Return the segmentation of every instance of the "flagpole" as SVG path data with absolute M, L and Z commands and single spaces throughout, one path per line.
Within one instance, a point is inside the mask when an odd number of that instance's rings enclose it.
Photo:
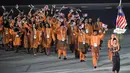
M 119 42 L 119 44 L 121 44 L 121 34 L 118 34 L 118 39 L 119 41 L 118 42 Z M 122 3 L 122 0 L 120 0 L 119 6 L 121 6 Z M 121 45 L 120 45 L 121 46 Z
M 120 0 L 119 6 L 121 6 L 122 2 L 122 0 Z

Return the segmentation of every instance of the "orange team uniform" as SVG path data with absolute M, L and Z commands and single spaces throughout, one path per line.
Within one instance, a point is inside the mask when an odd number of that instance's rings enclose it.
M 68 36 L 68 44 L 73 44 L 74 43 L 74 39 L 71 37 L 73 37 L 74 27 L 72 25 L 72 28 L 70 24 L 67 25 L 68 31 L 67 30 Z
M 9 29 L 10 37 L 9 41 L 12 42 L 13 40 L 13 36 L 14 30 L 11 28 Z M 14 20 L 11 20 L 10 27 L 13 27 L 15 22 Z
M 33 31 L 33 49 L 37 49 L 38 48 L 39 40 L 38 38 L 40 34 L 35 28 Z
M 75 58 L 79 58 L 79 54 L 78 45 L 78 31 L 79 33 L 78 28 L 77 26 L 74 26 L 74 30 L 73 34 L 74 36 L 73 37 L 75 46 L 74 44 L 74 46 Z
M 105 35 L 102 31 L 98 33 L 100 34 L 98 35 L 102 35 L 101 40 L 103 40 L 105 36 Z
M 54 32 L 54 34 L 56 34 L 56 30 L 59 26 L 59 21 L 55 19 L 53 19 L 52 22 L 52 28 Z
M 13 20 L 11 20 L 10 27 L 13 27 L 15 23 L 15 21 Z
M 40 47 L 42 44 L 42 37 L 43 31 L 41 27 L 39 27 L 37 31 L 39 35 L 38 36 L 39 43 L 38 44 Z
M 34 39 L 33 35 L 33 31 L 32 27 L 29 27 L 29 31 L 28 35 L 29 39 L 29 48 L 33 49 L 33 39 Z
M 9 40 L 10 44 L 10 48 L 12 48 L 14 37 L 13 39 L 13 34 L 14 30 L 10 28 L 9 31 L 10 35 Z
M 4 17 L 0 16 L 0 31 L 4 30 L 3 29 L 3 18 Z
M 53 34 L 52 28 L 45 28 L 45 33 L 44 34 L 46 39 L 44 39 L 44 47 L 46 48 L 50 48 L 51 46 L 52 38 L 54 42 L 55 41 L 54 32 Z
M 43 34 L 44 31 L 43 28 L 42 29 L 39 25 L 37 32 L 39 33 L 38 38 L 39 43 L 38 44 L 39 48 L 38 46 L 39 50 L 40 54 L 42 52 L 42 48 L 43 36 L 42 38 Z
M 93 29 L 91 25 L 90 24 L 86 24 L 85 27 L 85 31 L 88 36 L 91 36 L 93 32 Z M 90 39 L 86 39 L 86 44 L 90 45 Z
M 85 59 L 85 55 L 86 49 L 85 51 L 86 47 L 85 49 L 86 39 L 86 33 L 85 32 L 81 32 L 81 30 L 78 34 L 78 46 L 80 54 L 80 61 L 84 61 Z
M 66 41 L 67 34 L 66 36 L 67 32 L 67 27 L 64 26 L 63 30 L 61 27 L 57 28 L 57 32 L 56 30 L 58 42 L 57 44 L 58 52 L 58 57 L 62 57 L 61 56 L 63 52 L 64 57 L 66 57 L 66 49 L 67 45 L 65 39 Z
M 24 35 L 24 40 L 23 38 L 24 42 L 24 48 L 27 49 L 29 48 L 29 42 L 28 33 L 26 29 L 26 28 L 23 29 Z
M 3 16 L 0 16 L 0 25 L 3 24 Z
M 71 12 L 69 14 L 68 12 L 68 16 L 67 14 L 69 20 L 70 20 L 72 16 Z
M 67 30 L 68 34 L 68 43 L 70 47 L 70 50 L 73 52 L 75 48 L 74 47 L 76 39 L 76 37 L 74 33 L 76 31 L 76 27 L 74 26 L 70 26 L 72 25 L 68 24 L 68 32 Z
M 3 28 L 3 18 L 4 17 L 0 16 L 0 45 L 2 44 L 2 40 Z M 2 46 L 0 46 L 0 47 L 1 47 Z
M 100 22 L 96 22 L 93 27 L 94 27 L 94 30 L 101 30 L 102 28 L 102 24 L 104 23 Z
M 112 57 L 111 46 L 111 39 L 109 39 L 108 42 L 108 58 L 111 62 L 112 61 Z
M 100 42 L 101 38 L 105 35 L 103 33 L 102 35 L 98 35 L 94 36 L 94 35 L 89 36 L 90 40 L 91 40 L 90 45 L 91 45 L 92 55 L 93 65 L 96 66 L 97 66 L 97 61 L 99 58 L 99 52 Z
M 46 22 L 46 18 L 47 19 L 45 15 L 43 17 L 43 21 Z
M 4 28 L 3 37 L 3 44 L 6 45 L 9 43 L 10 33 L 9 32 L 9 28 Z
M 91 35 L 93 33 L 93 29 L 91 25 L 89 24 L 85 24 L 85 30 L 88 35 Z
M 44 42 L 44 46 L 46 49 L 46 54 L 49 55 L 50 54 L 50 50 L 52 41 L 52 38 L 54 42 L 55 41 L 55 37 L 53 32 L 52 29 L 53 28 L 45 28 L 44 33 L 44 39 L 43 44 Z
M 14 37 L 13 44 L 15 47 L 18 46 L 22 45 L 21 44 L 21 40 L 20 37 L 17 32 L 13 32 Z
M 32 48 L 31 43 L 31 37 L 32 39 L 31 35 L 31 31 L 32 31 L 28 25 L 26 23 L 25 25 L 24 23 L 23 28 L 24 40 L 23 38 L 24 42 L 23 41 L 24 45 L 24 48 L 27 49 Z M 30 30 L 30 34 L 29 32 Z

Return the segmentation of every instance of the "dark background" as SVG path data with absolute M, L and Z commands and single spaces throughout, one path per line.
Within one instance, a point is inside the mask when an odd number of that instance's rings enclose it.
M 67 5 L 65 6 L 71 7 L 78 8 L 82 9 L 84 13 L 88 13 L 88 16 L 92 18 L 94 20 L 96 20 L 96 18 L 100 17 L 101 21 L 110 26 L 108 27 L 110 28 L 114 28 L 115 26 L 114 21 L 116 20 L 117 12 L 117 8 L 119 1 L 120 0 L 4 0 L 0 2 L 0 5 L 4 5 L 8 7 L 6 7 L 9 11 L 13 6 L 14 10 L 14 12 L 17 13 L 16 9 L 14 8 L 17 3 L 18 4 L 21 5 L 20 8 L 22 10 L 24 10 L 24 12 L 28 12 L 29 8 L 27 6 L 27 5 L 28 5 L 31 4 L 36 5 L 40 5 L 38 6 L 34 6 L 38 8 L 39 7 L 45 7 L 42 5 L 47 4 L 60 4 L 62 5 L 57 5 L 58 9 L 59 8 L 64 4 L 73 4 L 71 5 Z M 128 24 L 129 29 L 130 28 L 130 24 L 129 26 L 130 20 L 130 0 L 123 0 L 121 1 L 125 4 L 121 4 L 123 5 L 123 10 L 125 14 Z M 0 12 L 1 14 L 3 10 L 0 7 Z M 26 5 L 26 6 L 21 6 L 24 5 Z M 75 4 L 77 5 L 72 5 Z
M 81 3 L 117 3 L 120 1 L 118 0 L 1 0 L 0 5 L 14 5 L 17 4 L 24 5 L 28 4 L 26 5 L 31 4 L 66 4 L 70 3 L 68 4 Z M 121 0 L 124 2 L 122 3 L 126 3 L 130 2 L 130 0 Z

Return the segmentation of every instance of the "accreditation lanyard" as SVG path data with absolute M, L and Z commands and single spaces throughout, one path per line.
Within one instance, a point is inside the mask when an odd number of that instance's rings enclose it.
M 34 27 L 34 39 L 36 39 L 36 29 Z
M 50 38 L 50 29 L 48 29 L 47 32 L 47 38 Z
M 93 41 L 95 41 L 96 41 L 96 42 L 94 42 L 94 47 L 95 47 L 99 46 L 97 45 L 97 39 L 98 41 L 97 35 L 95 38 L 93 35 Z
M 5 34 L 8 34 L 8 30 L 7 31 L 6 29 Z
M 62 41 L 65 41 L 65 38 L 63 32 L 63 28 L 61 31 Z
M 85 44 L 85 36 L 82 32 L 81 35 L 81 36 L 83 44 Z

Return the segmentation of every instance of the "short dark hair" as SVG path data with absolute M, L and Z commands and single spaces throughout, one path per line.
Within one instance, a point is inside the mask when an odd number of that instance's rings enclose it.
M 97 32 L 97 30 L 93 30 L 93 32 Z
M 48 23 L 47 23 L 45 24 L 45 28 L 50 28 L 51 28 L 50 24 Z M 47 27 L 46 24 L 47 24 L 49 26 Z
M 114 38 L 113 37 L 113 41 L 118 39 Z

